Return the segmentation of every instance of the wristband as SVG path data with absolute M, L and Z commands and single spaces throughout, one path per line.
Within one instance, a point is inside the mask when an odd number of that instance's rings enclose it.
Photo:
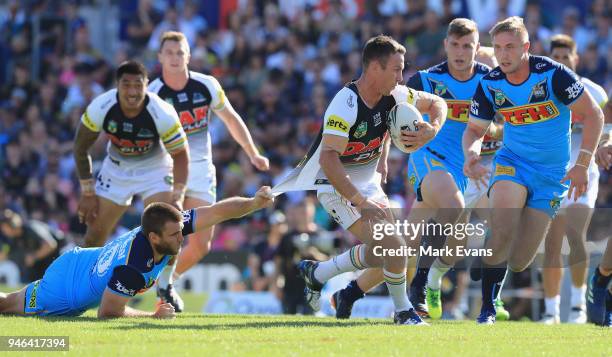
M 82 195 L 87 196 L 94 196 L 95 194 L 95 186 L 93 178 L 89 178 L 91 179 L 83 179 L 79 180 L 81 189 Z
M 579 163 L 575 163 L 575 166 L 580 166 L 585 168 L 588 169 L 589 167 L 583 164 Z

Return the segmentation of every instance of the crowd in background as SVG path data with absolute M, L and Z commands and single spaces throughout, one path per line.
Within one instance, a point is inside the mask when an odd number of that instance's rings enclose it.
M 126 59 L 138 59 L 148 66 L 151 80 L 160 75 L 156 55 L 159 35 L 168 29 L 185 32 L 191 47 L 190 69 L 217 76 L 232 104 L 245 121 L 261 151 L 270 159 L 271 171 L 258 173 L 218 119 L 210 122 L 219 198 L 237 195 L 252 195 L 262 184 L 273 184 L 302 158 L 319 131 L 327 104 L 343 84 L 360 76 L 362 46 L 369 37 L 381 33 L 389 34 L 407 47 L 405 78 L 444 59 L 442 43 L 448 22 L 457 17 L 473 17 L 479 24 L 482 45 L 490 45 L 488 29 L 499 19 L 512 15 L 523 16 L 530 34 L 532 54 L 546 54 L 549 36 L 563 32 L 576 38 L 580 59 L 577 72 L 610 90 L 612 86 L 612 52 L 611 9 L 605 0 L 580 1 L 520 0 L 318 0 L 282 1 L 248 0 L 203 2 L 186 0 L 82 1 L 0 1 L 0 208 L 15 211 L 25 219 L 44 222 L 51 229 L 78 245 L 85 228 L 76 217 L 79 188 L 72 155 L 72 140 L 81 115 L 91 99 L 114 86 L 114 66 Z M 243 288 L 267 290 L 279 268 L 290 271 L 292 256 L 329 254 L 349 241 L 308 193 L 283 195 L 274 209 L 217 227 L 213 249 L 250 249 L 252 253 Z M 406 155 L 393 151 L 390 156 L 388 181 L 384 189 L 399 206 L 408 207 L 414 196 L 405 179 Z M 602 173 L 597 206 L 612 207 L 612 174 Z M 136 202 L 121 221 L 120 231 L 138 225 L 142 202 Z M 0 233 L 0 259 L 19 253 L 13 240 Z M 106 144 L 102 138 L 93 149 L 94 169 L 99 168 Z M 106 10 L 118 15 L 113 19 L 99 15 Z M 318 244 L 306 244 L 315 232 Z

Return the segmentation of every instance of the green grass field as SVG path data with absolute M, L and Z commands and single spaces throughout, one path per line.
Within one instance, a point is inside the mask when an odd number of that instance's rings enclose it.
M 206 301 L 206 295 L 183 293 L 188 311 L 173 320 L 135 319 L 97 320 L 93 309 L 80 318 L 0 317 L 0 336 L 13 335 L 70 336 L 70 352 L 21 352 L 22 355 L 51 355 L 71 354 L 81 356 L 108 356 L 119 357 L 149 354 L 159 356 L 273 355 L 280 356 L 296 355 L 337 356 L 389 355 L 408 356 L 521 356 L 612 356 L 612 329 L 597 327 L 593 325 L 570 325 L 544 326 L 530 322 L 499 322 L 494 326 L 478 326 L 472 321 L 453 322 L 449 321 L 436 321 L 430 327 L 396 326 L 383 319 L 359 319 L 340 321 L 330 318 L 291 316 L 219 315 L 205 315 L 200 312 Z M 155 294 L 149 290 L 134 306 L 140 309 L 152 311 L 155 303 Z M 0 355 L 20 355 L 15 352 L 0 352 Z
M 438 355 L 457 356 L 476 356 L 480 355 L 511 356 L 612 356 L 612 330 L 593 326 L 574 326 L 570 325 L 544 326 L 528 322 L 501 322 L 494 326 L 478 326 L 473 322 L 436 322 L 430 327 L 396 326 L 385 320 L 372 320 L 360 319 L 341 321 L 329 318 L 290 316 L 205 315 L 197 313 L 186 313 L 173 320 L 135 319 L 97 320 L 93 310 L 77 318 L 46 318 L 0 317 L 0 335 L 67 335 L 70 339 L 70 352 L 22 352 L 26 354 L 58 355 L 67 353 L 82 356 L 123 356 L 146 355 L 165 356 L 256 355 L 260 356 L 275 355 L 357 356 L 370 355 L 434 356 Z

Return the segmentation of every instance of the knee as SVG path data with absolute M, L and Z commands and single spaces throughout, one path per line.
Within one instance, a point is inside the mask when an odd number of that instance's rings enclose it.
M 513 272 L 521 272 L 525 270 L 528 267 L 529 263 L 516 258 L 510 258 L 508 262 L 508 268 Z

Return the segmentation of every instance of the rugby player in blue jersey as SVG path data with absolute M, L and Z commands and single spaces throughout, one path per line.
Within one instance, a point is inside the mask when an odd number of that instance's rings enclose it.
M 181 212 L 169 204 L 159 202 L 148 205 L 142 215 L 142 225 L 109 242 L 102 247 L 92 248 L 75 248 L 63 254 L 50 265 L 42 279 L 31 283 L 19 291 L 7 294 L 0 293 L 0 314 L 51 316 L 77 316 L 89 309 L 98 306 L 98 318 L 129 317 L 173 318 L 176 312 L 170 303 L 165 303 L 158 306 L 155 312 L 140 311 L 127 306 L 128 301 L 134 296 L 149 289 L 155 282 L 168 261 L 177 255 L 185 236 L 204 229 L 228 219 L 240 217 L 258 209 L 271 205 L 273 200 L 270 188 L 263 186 L 253 198 L 230 198 L 211 205 Z
M 514 271 L 522 271 L 531 263 L 565 195 L 575 200 L 587 190 L 589 165 L 603 126 L 603 113 L 576 75 L 565 66 L 547 58 L 530 55 L 528 33 L 520 17 L 511 17 L 497 23 L 490 31 L 496 58 L 500 65 L 482 78 L 472 100 L 468 125 L 463 137 L 464 173 L 471 178 L 481 181 L 490 171 L 479 163 L 482 138 L 496 115 L 504 119 L 503 145 L 496 155 L 489 185 L 489 205 L 491 212 L 491 236 L 485 247 L 491 250 L 493 255 L 482 257 L 482 308 L 477 323 L 491 324 L 495 322 L 494 300 L 503 282 L 508 267 Z M 583 138 L 579 155 L 573 167 L 568 170 L 570 161 L 570 110 L 584 119 Z

